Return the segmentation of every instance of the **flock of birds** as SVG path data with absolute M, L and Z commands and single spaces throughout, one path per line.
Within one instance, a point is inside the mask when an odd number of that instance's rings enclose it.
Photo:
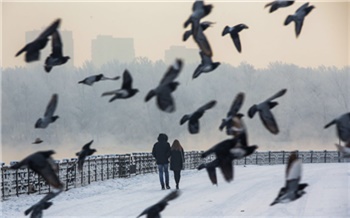
M 233 160 L 243 158 L 253 153 L 259 146 L 248 144 L 247 129 L 243 121 L 244 114 L 238 113 L 244 102 L 245 94 L 241 92 L 235 97 L 226 117 L 219 127 L 221 131 L 225 129 L 230 138 L 218 143 L 203 153 L 202 159 L 214 153 L 216 157 L 213 161 L 199 165 L 197 170 L 206 169 L 211 182 L 217 185 L 216 167 L 220 169 L 226 181 L 229 182 L 233 180 Z M 213 53 L 204 31 L 214 23 L 207 21 L 201 23 L 201 19 L 211 13 L 213 5 L 205 5 L 203 1 L 198 0 L 193 3 L 192 13 L 184 24 L 185 28 L 191 25 L 191 29 L 186 31 L 183 36 L 184 42 L 191 36 L 197 44 L 200 50 L 201 62 L 193 74 L 193 78 L 197 78 L 202 73 L 207 73 L 216 69 L 221 63 L 212 61 Z M 63 191 L 63 186 L 57 175 L 57 166 L 51 156 L 56 152 L 52 150 L 35 152 L 10 168 L 17 169 L 23 166 L 27 166 L 35 172 L 43 177 L 48 184 L 57 189 L 49 193 L 41 200 L 25 211 L 26 215 L 31 213 L 31 217 L 42 217 L 42 211 L 49 208 L 53 203 L 49 201 Z M 52 52 L 45 62 L 44 68 L 47 73 L 55 66 L 62 65 L 70 59 L 62 53 L 62 43 L 58 29 L 61 20 L 57 19 L 33 41 L 29 43 L 16 54 L 16 57 L 25 51 L 25 62 L 39 61 L 40 57 L 40 50 L 45 47 L 51 36 Z M 177 59 L 174 64 L 169 67 L 157 87 L 149 91 L 144 100 L 146 102 L 155 97 L 158 108 L 162 111 L 170 113 L 175 111 L 175 101 L 171 94 L 178 88 L 179 82 L 175 81 L 183 67 L 183 60 Z M 289 157 L 285 177 L 286 181 L 285 186 L 281 188 L 276 199 L 270 204 L 286 203 L 300 198 L 305 192 L 306 183 L 300 183 L 302 162 L 294 151 Z M 272 134 L 279 134 L 279 127 L 271 110 L 278 105 L 276 99 L 286 94 L 287 89 L 282 89 L 267 99 L 250 107 L 247 114 L 252 119 L 257 112 L 265 128 Z M 346 113 L 333 120 L 323 128 L 336 124 L 337 134 L 341 141 L 345 142 L 345 146 L 336 145 L 343 156 L 350 157 L 350 113 Z M 125 70 L 123 74 L 121 89 L 103 92 L 102 96 L 112 96 L 109 102 L 119 99 L 132 98 L 139 90 L 132 87 L 132 77 L 129 71 Z M 180 121 L 180 126 L 188 121 L 188 131 L 192 134 L 199 133 L 200 129 L 199 121 L 206 111 L 216 106 L 216 100 L 211 100 L 193 112 L 182 117 Z M 47 106 L 43 118 L 39 118 L 35 124 L 35 128 L 45 128 L 59 118 L 55 113 L 58 102 L 58 94 L 53 94 Z M 305 18 L 315 7 L 305 2 L 294 14 L 287 17 L 284 24 L 287 25 L 293 21 L 295 22 L 295 33 L 298 38 Z M 178 197 L 180 192 L 174 190 L 157 203 L 144 210 L 138 217 L 145 215 L 149 217 L 160 217 L 160 212 L 165 208 L 169 201 Z M 238 52 L 242 51 L 239 32 L 249 27 L 244 24 L 239 24 L 232 27 L 226 26 L 222 33 L 222 37 L 229 33 Z M 90 148 L 92 140 L 82 147 L 81 151 L 76 153 L 78 169 L 82 171 L 85 158 L 97 151 Z M 119 80 L 119 76 L 109 78 L 101 74 L 89 76 L 77 83 L 91 86 L 96 82 L 107 80 Z M 264 7 L 270 7 L 270 14 L 280 8 L 291 6 L 295 1 L 275 0 Z M 42 139 L 38 138 L 33 143 L 41 143 Z

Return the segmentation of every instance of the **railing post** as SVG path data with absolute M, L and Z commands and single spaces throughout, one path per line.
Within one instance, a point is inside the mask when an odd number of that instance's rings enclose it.
M 282 161 L 283 159 L 282 163 L 285 164 L 285 151 L 283 149 L 282 154 Z
M 19 196 L 18 189 L 18 170 L 16 170 L 15 173 L 16 173 L 15 177 L 16 181 L 16 192 L 17 198 Z
M 271 164 L 271 151 L 269 151 L 268 154 L 268 160 L 270 166 Z
M 313 150 L 310 151 L 311 155 L 310 153 L 311 158 L 310 163 L 313 163 Z
M 324 150 L 324 163 L 326 163 L 326 160 L 327 150 Z
M 90 177 L 91 175 L 90 172 L 91 174 L 90 169 L 90 157 L 88 160 L 88 184 L 90 184 Z

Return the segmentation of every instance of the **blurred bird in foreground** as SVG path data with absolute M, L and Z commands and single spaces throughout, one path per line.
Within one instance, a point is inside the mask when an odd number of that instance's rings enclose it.
M 295 200 L 299 198 L 304 194 L 307 193 L 303 190 L 309 185 L 305 183 L 300 183 L 302 171 L 302 161 L 297 157 L 296 152 L 292 152 L 290 156 L 289 157 L 288 163 L 286 169 L 286 181 L 285 186 L 281 188 L 276 199 L 269 205 L 272 206 L 278 203 L 288 203 Z
M 36 61 L 40 59 L 40 50 L 44 48 L 46 46 L 49 39 L 47 38 L 50 36 L 56 31 L 59 26 L 60 22 L 60 19 L 57 19 L 47 28 L 33 41 L 29 43 L 19 51 L 15 54 L 16 57 L 20 55 L 21 53 L 26 52 L 25 57 L 25 61 L 28 62 Z
M 178 190 L 176 190 L 171 192 L 160 201 L 157 203 L 145 209 L 137 218 L 142 216 L 145 215 L 146 215 L 147 218 L 160 218 L 160 212 L 164 210 L 170 200 L 174 200 L 175 199 L 180 195 L 180 191 Z
M 156 88 L 149 91 L 145 98 L 145 102 L 149 101 L 149 100 L 155 96 L 156 96 L 156 100 L 158 108 L 163 111 L 168 112 L 170 113 L 175 111 L 175 103 L 173 98 L 170 94 L 175 91 L 179 83 L 174 81 L 178 76 L 182 69 L 183 65 L 183 61 L 179 59 L 176 59 L 175 63 L 171 66 L 170 66 L 157 87 Z
M 51 157 L 51 155 L 55 153 L 52 149 L 47 151 L 40 151 L 32 154 L 28 156 L 18 163 L 10 167 L 12 169 L 18 169 L 23 166 L 27 166 L 30 169 L 44 178 L 47 183 L 55 188 L 59 189 L 63 189 L 63 185 L 60 181 L 56 173 L 58 170 L 57 164 L 55 162 Z

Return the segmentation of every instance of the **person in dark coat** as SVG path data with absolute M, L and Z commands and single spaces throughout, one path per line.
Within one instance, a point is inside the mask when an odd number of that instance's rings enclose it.
M 174 170 L 174 177 L 176 184 L 176 189 L 179 189 L 179 184 L 181 175 L 181 171 L 183 168 L 185 159 L 184 156 L 184 151 L 179 141 L 176 138 L 173 143 L 171 147 L 170 158 L 170 168 L 173 172 Z
M 158 137 L 158 142 L 154 144 L 152 151 L 152 154 L 155 159 L 158 166 L 160 183 L 162 188 L 163 191 L 165 188 L 170 189 L 169 182 L 169 175 L 168 168 L 170 153 L 170 144 L 166 141 L 168 140 L 168 136 L 164 133 L 160 133 Z M 165 185 L 164 182 L 164 175 L 162 174 L 165 174 Z

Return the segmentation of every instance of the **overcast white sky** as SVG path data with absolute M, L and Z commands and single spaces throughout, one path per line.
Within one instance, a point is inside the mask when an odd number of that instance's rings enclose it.
M 265 67 L 271 62 L 279 61 L 304 66 L 314 67 L 321 65 L 342 67 L 349 64 L 349 41 L 350 5 L 349 1 L 336 2 L 316 1 L 310 1 L 316 8 L 306 18 L 301 34 L 297 40 L 294 31 L 294 24 L 287 26 L 283 25 L 285 18 L 305 2 L 297 1 L 290 7 L 281 9 L 271 14 L 263 7 L 268 1 L 225 1 L 205 1 L 205 3 L 214 5 L 213 12 L 202 20 L 217 22 L 214 26 L 206 31 L 214 53 L 214 60 L 236 65 L 243 61 L 250 63 L 257 67 Z M 14 57 L 15 53 L 25 45 L 25 31 L 44 28 L 53 22 L 57 18 L 62 18 L 60 30 L 69 30 L 73 32 L 75 54 L 74 55 L 76 66 L 80 66 L 85 60 L 91 60 L 91 41 L 98 35 L 111 35 L 115 37 L 133 37 L 137 56 L 145 56 L 153 60 L 164 59 L 164 50 L 173 45 L 182 45 L 192 49 L 197 47 L 192 39 L 182 43 L 183 24 L 190 14 L 193 1 L 151 1 L 115 2 L 69 1 L 52 3 L 35 1 L 27 2 L 4 1 L 1 5 L 2 15 L 2 67 L 12 67 L 16 65 L 24 65 L 23 57 Z M 221 37 L 222 29 L 227 25 L 232 26 L 244 22 L 249 28 L 241 32 L 242 54 L 237 52 L 229 36 Z

